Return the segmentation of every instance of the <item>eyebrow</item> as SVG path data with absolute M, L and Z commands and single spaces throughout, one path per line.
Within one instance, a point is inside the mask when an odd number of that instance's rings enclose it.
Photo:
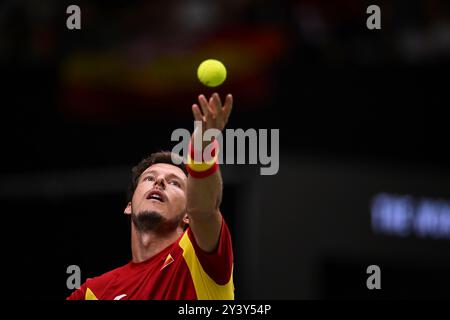
M 181 178 L 173 173 L 170 173 L 166 175 L 166 178 L 176 178 L 178 180 L 182 182 L 184 182 L 184 179 Z M 141 180 L 150 175 L 157 173 L 157 172 L 153 170 L 149 170 L 151 171 L 148 171 L 143 174 L 142 175 L 140 179 Z
M 175 178 L 181 181 L 184 181 L 184 179 L 182 179 L 178 176 L 172 173 L 170 173 L 166 176 L 169 178 Z

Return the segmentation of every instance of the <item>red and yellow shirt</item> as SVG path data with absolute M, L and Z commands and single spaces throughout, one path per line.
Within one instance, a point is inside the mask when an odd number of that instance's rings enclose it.
M 98 277 L 90 278 L 78 289 L 69 296 L 66 300 L 193 300 L 234 300 L 233 267 L 233 257 L 231 237 L 226 223 L 223 219 L 217 250 L 211 253 L 204 252 L 197 244 L 190 227 L 183 233 L 176 242 L 148 260 L 140 263 L 130 263 L 106 273 Z

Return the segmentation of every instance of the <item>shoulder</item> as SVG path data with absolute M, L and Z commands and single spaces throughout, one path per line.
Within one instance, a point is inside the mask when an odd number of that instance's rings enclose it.
M 232 275 L 233 263 L 233 252 L 230 232 L 224 218 L 222 221 L 218 244 L 213 252 L 206 252 L 199 247 L 190 228 L 187 229 L 179 240 L 179 245 L 183 251 L 183 256 L 187 263 L 191 272 L 195 270 L 201 273 L 205 272 L 210 277 L 217 283 L 222 285 L 228 283 Z
M 107 286 L 107 284 L 118 277 L 123 271 L 127 266 L 128 264 L 125 265 L 117 268 L 116 268 L 110 271 L 104 273 L 98 276 L 93 277 L 86 280 L 86 283 L 90 285 L 103 287 Z
M 87 278 L 80 288 L 74 291 L 66 300 L 98 300 L 98 296 L 100 298 L 103 292 L 109 285 L 109 284 L 119 276 L 127 265 L 125 265 L 104 273 L 98 276 Z

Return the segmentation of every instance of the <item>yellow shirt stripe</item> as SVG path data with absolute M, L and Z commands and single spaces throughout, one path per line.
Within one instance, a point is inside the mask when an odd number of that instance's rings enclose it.
M 189 269 L 194 285 L 198 300 L 234 300 L 233 270 L 232 271 L 230 279 L 228 283 L 224 285 L 218 285 L 204 270 L 195 253 L 195 250 L 190 240 L 187 232 L 186 231 L 179 243 L 180 246 L 183 250 L 183 256 Z
M 91 290 L 92 289 L 88 288 L 86 290 L 85 296 L 85 300 L 98 300 L 98 299 L 95 295 Z

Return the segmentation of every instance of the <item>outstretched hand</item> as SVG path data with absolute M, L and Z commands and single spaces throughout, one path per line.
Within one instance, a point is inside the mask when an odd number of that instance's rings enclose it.
M 198 98 L 199 104 L 193 104 L 192 109 L 193 114 L 195 121 L 202 121 L 202 125 L 203 131 L 213 128 L 222 131 L 225 127 L 227 123 L 232 109 L 233 99 L 232 95 L 228 94 L 225 99 L 225 102 L 223 106 L 219 96 L 217 93 L 213 93 L 208 101 L 202 93 Z

